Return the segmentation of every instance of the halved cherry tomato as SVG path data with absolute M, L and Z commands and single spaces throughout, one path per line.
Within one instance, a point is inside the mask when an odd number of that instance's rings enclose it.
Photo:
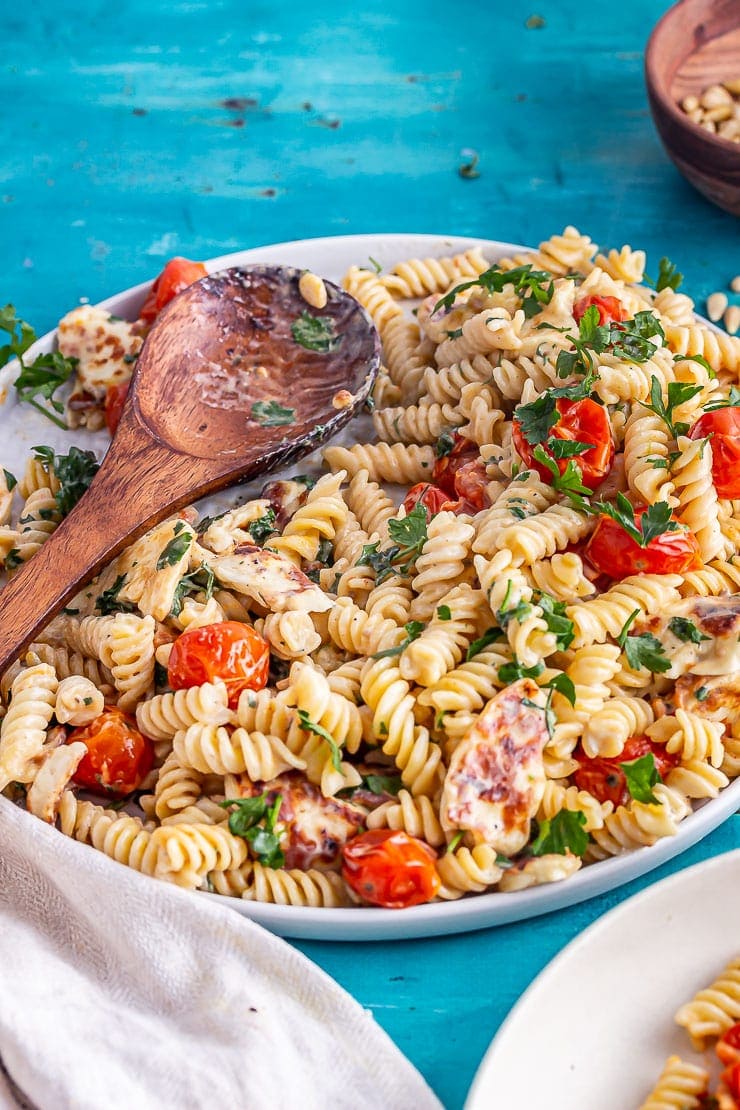
M 425 842 L 402 831 L 375 829 L 356 836 L 344 845 L 342 874 L 349 887 L 368 903 L 386 908 L 398 909 L 428 902 L 437 894 L 441 884 L 435 867 L 436 854 Z
M 130 380 L 119 384 L 108 386 L 105 399 L 105 417 L 106 425 L 111 436 L 115 434 L 121 415 L 122 411 L 128 392 Z
M 721 1062 L 727 1066 L 740 1062 L 740 1023 L 736 1023 L 718 1040 L 716 1047 L 716 1053 Z
M 614 580 L 641 573 L 662 574 L 681 574 L 689 569 L 701 566 L 700 549 L 695 536 L 687 531 L 663 532 L 642 548 L 612 517 L 601 515 L 585 549 L 585 554 L 592 565 Z M 639 521 L 646 509 L 642 507 L 635 509 L 635 520 Z
M 593 444 L 591 448 L 573 458 L 581 470 L 583 484 L 592 491 L 601 483 L 608 474 L 613 463 L 615 450 L 607 411 L 605 407 L 588 398 L 576 401 L 560 398 L 555 402 L 559 418 L 550 430 L 549 435 L 556 439 Z M 525 438 L 519 421 L 515 418 L 512 423 L 512 437 L 517 451 L 528 467 L 534 469 L 546 483 L 552 484 L 552 475 L 546 466 L 535 459 L 534 454 L 536 445 L 530 444 Z M 569 458 L 555 460 L 561 475 L 566 470 Z M 543 449 L 548 456 L 553 457 L 546 445 L 542 444 Z
M 574 780 L 579 790 L 586 790 L 600 802 L 611 801 L 615 806 L 628 804 L 630 798 L 626 783 L 626 778 L 620 764 L 638 759 L 651 752 L 654 758 L 656 769 L 662 777 L 680 762 L 680 754 L 671 755 L 666 752 L 664 747 L 651 741 L 645 735 L 628 738 L 621 755 L 612 759 L 587 757 L 579 747 L 573 756 L 579 761 L 579 767 L 574 774 Z
M 101 791 L 123 795 L 138 789 L 151 768 L 154 754 L 153 742 L 136 728 L 136 721 L 115 706 L 107 706 L 100 715 L 87 725 L 73 729 L 67 736 L 67 743 L 82 741 L 88 748 L 74 775 L 74 782 L 93 791 Z
M 435 460 L 432 475 L 432 480 L 436 486 L 448 493 L 450 499 L 455 499 L 460 496 L 455 484 L 455 478 L 459 469 L 468 463 L 477 459 L 479 455 L 479 448 L 474 442 L 455 432 L 453 434 L 454 446 L 449 453 Z
M 719 497 L 730 499 L 740 498 L 740 407 L 728 406 L 707 412 L 693 425 L 688 434 L 691 439 L 699 439 L 711 435 L 712 463 L 712 478 Z
M 153 322 L 160 311 L 179 293 L 184 289 L 207 274 L 207 270 L 203 263 L 189 260 L 181 257 L 175 257 L 170 260 L 153 283 L 146 300 L 140 312 L 140 318 L 149 323 Z
M 181 689 L 220 679 L 226 684 L 229 696 L 228 705 L 236 709 L 241 692 L 246 689 L 259 690 L 266 685 L 269 667 L 269 645 L 250 625 L 236 621 L 225 621 L 186 630 L 175 640 L 168 662 L 168 682 L 173 689 Z
M 610 323 L 620 323 L 630 318 L 618 298 L 611 296 L 590 295 L 582 298 L 576 303 L 573 312 L 575 320 L 578 324 L 590 306 L 595 306 L 599 313 L 599 325 Z
M 420 504 L 425 508 L 428 521 L 449 504 L 449 497 L 447 493 L 436 486 L 426 483 L 418 483 L 409 490 L 403 502 L 403 506 L 407 513 L 411 512 L 416 505 Z

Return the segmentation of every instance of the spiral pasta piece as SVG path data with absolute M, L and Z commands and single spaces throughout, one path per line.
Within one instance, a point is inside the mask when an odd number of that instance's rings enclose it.
M 421 635 L 406 647 L 400 657 L 399 665 L 402 676 L 406 679 L 426 687 L 434 685 L 461 660 L 463 652 L 473 637 L 476 626 L 477 615 L 482 603 L 482 594 L 467 585 L 461 585 L 444 594 L 430 622 Z
M 412 586 L 417 596 L 411 606 L 411 615 L 414 620 L 428 621 L 445 593 L 461 579 L 465 569 L 465 563 L 474 533 L 474 527 L 464 523 L 451 512 L 443 511 L 436 514 L 428 525 L 426 541 L 416 562 L 416 572 L 412 581 Z
M 311 490 L 305 503 L 299 508 L 283 530 L 282 535 L 268 539 L 267 546 L 297 565 L 303 560 L 310 561 L 315 560 L 321 539 L 333 540 L 337 530 L 346 518 L 347 509 L 339 490 L 346 477 L 346 472 L 341 471 L 336 474 L 324 475 Z
M 678 822 L 690 812 L 690 807 L 684 795 L 666 785 L 659 784 L 653 788 L 654 795 L 660 799 L 658 804 L 633 801 L 627 806 L 620 806 L 611 814 L 605 818 L 603 829 L 593 831 L 589 855 L 593 859 L 602 859 L 644 846 L 653 844 L 660 838 L 676 835 Z
M 629 487 L 645 504 L 653 504 L 660 501 L 676 504 L 672 496 L 674 487 L 667 468 L 671 439 L 664 421 L 653 413 L 637 407 L 626 422 L 624 444 L 624 463 Z
M 54 710 L 54 714 L 59 724 L 69 724 L 75 727 L 88 724 L 103 712 L 104 705 L 104 695 L 88 678 L 76 675 L 63 678 L 57 687 Z
M 183 766 L 174 752 L 169 755 L 160 769 L 154 792 L 154 811 L 158 819 L 162 821 L 196 804 L 202 794 L 203 776 L 192 768 Z
M 471 893 L 481 893 L 496 884 L 504 873 L 497 862 L 497 852 L 486 844 L 480 844 L 472 848 L 462 847 L 452 852 L 448 852 L 437 861 L 437 872 L 441 882 L 438 897 L 443 900 L 455 900 Z
M 348 895 L 340 876 L 333 872 L 325 872 L 314 869 L 307 870 L 287 869 L 274 870 L 255 862 L 250 865 L 246 884 L 241 894 L 242 898 L 249 901 L 316 908 L 325 907 L 332 908 L 344 906 L 349 902 Z M 225 877 L 234 873 L 226 871 Z
M 176 733 L 173 742 L 174 755 L 182 766 L 193 769 L 201 773 L 226 774 L 237 774 L 246 772 L 252 781 L 269 780 L 290 769 L 305 769 L 305 761 L 293 753 L 279 737 L 267 735 L 257 731 L 248 732 L 240 727 L 231 732 L 226 727 L 196 723 L 185 730 Z
M 684 436 L 678 436 L 677 446 L 680 453 L 672 468 L 672 474 L 678 505 L 676 512 L 677 518 L 688 527 L 698 540 L 703 561 L 707 563 L 721 554 L 725 546 L 719 522 L 718 498 L 712 477 L 712 448 L 709 440 L 692 440 Z
M 740 1020 L 740 958 L 734 958 L 724 969 L 714 982 L 708 987 L 698 992 L 691 1001 L 680 1007 L 675 1016 L 676 1023 L 686 1029 L 697 1051 L 703 1051 L 708 1041 L 720 1038 L 732 1025 Z
M 624 695 L 620 695 L 610 699 L 586 721 L 582 737 L 582 744 L 585 754 L 590 758 L 613 758 L 620 755 L 628 739 L 632 736 L 644 734 L 654 721 L 654 713 L 648 702 L 641 698 Z
M 388 274 L 380 276 L 379 281 L 396 297 L 405 299 L 443 292 L 449 287 L 462 280 L 476 277 L 488 268 L 489 264 L 483 256 L 480 249 L 475 247 L 454 256 L 437 258 L 413 259 L 397 264 Z
M 332 471 L 343 469 L 351 480 L 361 469 L 366 471 L 370 480 L 374 482 L 387 482 L 412 485 L 430 478 L 434 460 L 434 453 L 431 447 L 399 443 L 380 443 L 376 444 L 356 444 L 351 447 L 331 446 L 324 450 L 324 461 Z
M 586 790 L 579 790 L 577 786 L 566 786 L 555 780 L 547 780 L 538 813 L 538 820 L 551 819 L 562 810 L 583 813 L 586 818 L 585 831 L 590 832 L 604 827 L 604 818 L 612 812 L 614 807 L 611 802 L 600 802 Z
M 53 715 L 58 685 L 57 677 L 52 667 L 42 662 L 22 670 L 12 682 L 10 704 L 0 726 L 0 789 L 4 789 L 12 781 L 27 783 L 33 781 L 35 770 L 34 761 L 40 756 L 46 737 L 46 731 Z
M 709 1073 L 702 1067 L 683 1061 L 675 1054 L 668 1058 L 655 1087 L 640 1106 L 640 1110 L 699 1110 L 703 1102 L 703 1097 L 708 1089 Z
M 713 768 L 721 767 L 724 756 L 724 749 L 722 738 L 725 728 L 721 722 L 708 720 L 678 707 L 674 716 L 665 716 L 660 718 L 644 730 L 651 739 L 658 743 L 664 744 L 668 753 L 681 755 L 682 760 L 690 761 L 694 760 L 710 762 Z
M 180 823 L 157 828 L 152 834 L 152 844 L 156 849 L 155 876 L 192 890 L 204 885 L 208 873 L 237 869 L 245 862 L 247 854 L 246 842 L 241 838 L 234 836 L 225 826 L 208 824 L 191 824 Z
M 410 835 L 422 839 L 434 848 L 445 843 L 445 836 L 441 827 L 438 816 L 430 799 L 423 795 L 415 799 L 407 790 L 400 790 L 397 801 L 388 801 L 371 811 L 365 822 L 368 829 L 385 828 L 405 831 Z
M 435 443 L 444 431 L 464 424 L 464 417 L 450 405 L 433 404 L 395 408 L 377 409 L 373 414 L 373 422 L 376 433 L 384 438 L 390 444 L 400 443 L 422 445 Z
M 62 832 L 82 843 L 92 846 L 117 862 L 151 876 L 156 873 L 158 851 L 152 832 L 145 828 L 138 818 L 108 810 L 89 802 L 78 800 L 71 791 L 65 791 L 59 809 L 59 823 Z
M 393 501 L 385 494 L 377 483 L 370 481 L 367 471 L 361 470 L 351 480 L 347 495 L 347 502 L 365 532 L 369 534 L 376 534 L 382 541 L 388 538 L 388 521 L 396 516 L 396 507 Z
M 177 732 L 184 730 L 197 723 L 219 725 L 227 723 L 232 717 L 228 706 L 228 694 L 225 684 L 220 681 L 157 695 L 140 703 L 136 710 L 137 724 L 143 733 L 155 740 L 168 740 L 173 738 Z
M 627 620 L 637 608 L 642 614 L 649 615 L 666 610 L 679 598 L 678 589 L 682 581 L 681 576 L 668 574 L 662 575 L 645 574 L 626 578 L 599 597 L 566 607 L 566 614 L 573 622 L 576 634 L 572 646 L 577 648 L 590 643 L 602 643 L 610 636 L 616 639 Z
M 740 368 L 740 339 L 725 332 L 708 328 L 695 322 L 687 327 L 668 323 L 665 328 L 666 340 L 671 350 L 677 354 L 691 356 L 701 356 L 706 360 L 714 371 L 718 373 L 725 371 L 736 377 Z

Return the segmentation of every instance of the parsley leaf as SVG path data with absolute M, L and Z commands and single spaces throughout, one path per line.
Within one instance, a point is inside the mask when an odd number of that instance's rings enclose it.
M 692 398 L 702 391 L 703 386 L 682 382 L 670 382 L 667 386 L 667 401 L 663 401 L 661 384 L 657 376 L 651 375 L 651 381 L 650 402 L 644 401 L 639 403 L 662 419 L 674 437 L 685 434 L 690 426 L 683 422 L 677 422 L 674 418 L 674 409 Z
M 564 602 L 558 601 L 548 593 L 538 593 L 535 597 L 536 602 L 542 610 L 543 617 L 549 631 L 555 635 L 557 649 L 562 651 L 567 649 L 573 641 L 575 634 L 575 627 L 573 622 L 566 614 L 566 606 Z
M 576 691 L 574 682 L 566 673 L 560 673 L 542 685 L 560 693 L 571 705 L 575 707 L 576 697 Z
M 295 409 L 283 407 L 275 400 L 254 402 L 251 409 L 250 418 L 265 427 L 275 427 L 289 425 L 295 420 Z
M 55 455 L 52 448 L 43 445 L 32 448 L 36 458 L 48 468 L 52 467 L 61 485 L 55 496 L 61 514 L 65 516 L 71 511 L 89 487 L 99 468 L 99 464 L 91 451 L 83 450 L 73 446 L 67 455 Z
M 173 566 L 179 562 L 188 552 L 192 541 L 192 534 L 189 529 L 182 528 L 178 530 L 176 524 L 175 529 L 175 534 L 172 538 L 165 546 L 159 556 L 156 563 L 156 570 L 161 570 L 168 566 Z
M 547 439 L 550 430 L 558 420 L 559 416 L 556 406 L 556 400 L 551 391 L 546 391 L 534 401 L 524 405 L 518 405 L 514 412 L 514 417 L 517 421 L 524 439 L 531 444 L 540 444 Z
M 716 378 L 716 372 L 704 356 L 696 354 L 694 355 L 687 354 L 683 355 L 679 354 L 674 354 L 674 362 L 693 361 L 702 366 L 707 372 L 709 378 Z
M 332 765 L 336 771 L 341 772 L 341 752 L 339 746 L 331 734 L 321 725 L 311 720 L 306 710 L 298 709 L 299 727 L 304 730 L 314 733 L 326 741 L 330 748 Z
M 740 406 L 740 388 L 736 386 L 731 385 L 728 398 L 719 400 L 713 401 L 705 406 L 705 412 L 713 411 L 718 408 L 727 407 L 736 407 Z
M 370 658 L 377 659 L 393 657 L 402 653 L 408 645 L 420 636 L 425 627 L 424 622 L 414 621 L 410 621 L 404 625 L 407 636 L 396 646 L 374 653 Z
M 645 633 L 626 637 L 624 644 L 624 650 L 629 666 L 635 670 L 639 670 L 645 667 L 654 673 L 663 673 L 669 670 L 672 663 L 665 653 L 662 643 L 652 633 Z
M 264 515 L 250 522 L 247 529 L 256 544 L 263 544 L 268 537 L 278 530 L 275 528 L 276 514 L 272 508 L 268 508 Z
M 704 635 L 699 629 L 694 622 L 687 618 L 678 616 L 670 619 L 668 625 L 668 629 L 679 639 L 683 641 L 698 644 L 704 641 L 709 641 L 711 637 Z
M 398 548 L 398 553 L 394 561 L 405 561 L 401 569 L 402 573 L 407 573 L 413 563 L 421 552 L 424 544 L 427 539 L 427 516 L 426 509 L 421 503 L 417 503 L 404 519 L 394 518 L 388 521 L 388 531 L 389 537 Z
M 531 678 L 536 679 L 544 670 L 544 664 L 539 662 L 530 667 L 524 666 L 515 658 L 511 661 L 501 665 L 497 672 L 499 681 L 508 685 L 513 683 L 522 678 Z
M 440 458 L 447 456 L 451 453 L 455 446 L 455 435 L 450 431 L 443 431 L 437 439 L 434 449 L 435 457 Z
M 590 496 L 592 491 L 583 484 L 581 469 L 571 457 L 562 473 L 561 473 L 557 463 L 540 443 L 534 448 L 533 455 L 536 460 L 547 468 L 551 475 L 551 484 L 554 490 L 567 494 L 585 495 Z M 553 439 L 548 441 L 548 445 L 557 441 Z
M 454 303 L 458 294 L 470 288 L 478 286 L 490 293 L 501 292 L 506 285 L 513 285 L 517 296 L 522 297 L 525 314 L 529 319 L 542 306 L 551 302 L 554 286 L 552 275 L 546 272 L 534 270 L 530 264 L 509 270 L 503 270 L 495 264 L 475 278 L 457 285 L 435 304 L 432 315 L 436 313 L 442 308 L 450 308 Z
M 624 773 L 627 787 L 631 798 L 642 803 L 661 804 L 660 799 L 652 792 L 652 787 L 661 781 L 652 752 L 648 752 L 641 758 L 619 764 Z
M 538 834 L 531 846 L 532 855 L 539 856 L 552 853 L 564 855 L 570 853 L 582 857 L 588 849 L 589 836 L 585 829 L 586 817 L 583 812 L 564 809 L 557 812 L 552 818 L 543 820 L 539 825 Z
M 103 616 L 121 612 L 129 613 L 134 612 L 136 607 L 131 603 L 127 601 L 122 601 L 118 599 L 118 595 L 125 582 L 126 578 L 126 574 L 121 574 L 116 579 L 112 586 L 102 592 L 96 599 L 95 608 Z
M 178 617 L 182 610 L 184 601 L 187 596 L 203 591 L 206 601 L 212 597 L 215 581 L 214 571 L 204 562 L 192 572 L 183 576 L 176 587 L 170 612 L 171 617 Z
M 269 805 L 267 793 L 255 797 L 224 800 L 218 804 L 223 808 L 234 806 L 238 807 L 230 813 L 228 823 L 230 832 L 247 840 L 262 865 L 273 869 L 282 867 L 286 860 L 275 831 L 276 823 L 283 797 L 277 794 L 273 802 Z
M 501 639 L 502 635 L 501 629 L 497 627 L 491 627 L 485 631 L 481 637 L 471 642 L 466 651 L 466 662 L 468 662 L 487 648 L 491 644 Z
M 683 274 L 678 271 L 676 266 L 666 257 L 662 257 L 659 262 L 658 275 L 655 281 L 645 276 L 645 281 L 653 286 L 658 293 L 665 288 L 670 288 L 675 291 L 679 288 L 683 280 Z
M 383 775 L 369 774 L 362 777 L 362 785 L 375 794 L 381 794 L 386 793 L 394 795 L 398 795 L 403 786 L 401 775 Z
M 3 468 L 3 472 L 8 492 L 12 492 L 17 484 L 17 478 L 10 472 L 7 469 Z
M 340 344 L 343 338 L 341 335 L 337 336 L 334 330 L 334 322 L 331 317 L 317 317 L 304 310 L 291 326 L 291 331 L 294 341 L 306 349 L 322 353 L 328 353 L 335 350 Z
M 671 519 L 671 509 L 667 502 L 657 502 L 646 509 L 638 522 L 632 505 L 624 494 L 620 492 L 617 495 L 615 504 L 604 502 L 593 503 L 592 510 L 610 516 L 642 547 L 647 547 L 651 540 L 664 533 L 682 530 L 679 522 Z
M 451 610 L 448 605 L 441 605 L 437 607 L 436 614 L 439 621 L 450 621 L 452 617 Z
M 380 541 L 376 541 L 372 544 L 363 545 L 357 564 L 371 567 L 376 573 L 376 584 L 380 584 L 393 573 L 393 563 L 399 552 L 399 548 L 395 546 L 379 551 Z
M 0 348 L 0 367 L 4 366 L 14 357 L 20 365 L 20 372 L 14 383 L 20 401 L 29 403 L 59 427 L 66 429 L 67 425 L 57 414 L 64 412 L 64 406 L 55 396 L 57 389 L 67 381 L 74 371 L 79 361 L 75 358 L 66 358 L 57 351 L 37 356 L 31 364 L 26 364 L 23 356 L 37 338 L 34 329 L 17 315 L 13 306 L 7 303 L 0 311 L 0 330 L 9 337 L 9 341 Z M 50 404 L 44 405 L 35 398 L 40 397 Z

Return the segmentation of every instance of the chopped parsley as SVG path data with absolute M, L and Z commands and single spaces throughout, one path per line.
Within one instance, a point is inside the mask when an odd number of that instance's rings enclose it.
M 28 366 L 24 360 L 24 355 L 36 340 L 37 336 L 33 328 L 18 316 L 12 304 L 6 304 L 0 311 L 0 331 L 8 335 L 8 342 L 0 348 L 0 368 L 15 358 L 20 366 L 20 372 L 14 382 L 20 402 L 29 403 L 60 428 L 67 429 L 67 423 L 57 415 L 64 412 L 64 404 L 56 398 L 55 394 L 74 372 L 79 361 L 75 358 L 67 358 L 57 351 L 39 355 Z
M 188 554 L 194 535 L 182 525 L 178 528 L 179 521 L 175 526 L 175 533 L 162 550 L 156 562 L 156 570 L 161 570 L 175 565 Z
M 61 485 L 55 496 L 60 513 L 65 517 L 71 511 L 89 487 L 99 468 L 99 464 L 91 451 L 83 450 L 73 446 L 67 455 L 56 455 L 51 447 L 41 445 L 33 448 L 35 458 L 42 463 L 49 473 L 52 469 Z
M 531 264 L 509 270 L 503 270 L 494 264 L 489 269 L 473 279 L 457 285 L 435 304 L 433 314 L 444 308 L 450 308 L 454 303 L 459 293 L 473 287 L 481 287 L 490 293 L 500 292 L 508 285 L 513 285 L 517 296 L 522 297 L 522 306 L 527 318 L 533 316 L 551 301 L 554 289 L 553 276 L 546 272 L 534 270 Z
M 7 469 L 3 468 L 3 472 L 8 492 L 12 492 L 17 484 L 17 478 L 10 472 Z
M 305 710 L 298 709 L 299 727 L 304 730 L 311 732 L 326 741 L 330 748 L 332 765 L 336 771 L 341 772 L 341 751 L 339 746 L 332 735 L 319 723 L 313 722 Z
M 654 280 L 646 276 L 644 279 L 647 284 L 653 285 L 657 293 L 668 287 L 675 291 L 679 288 L 683 281 L 683 274 L 678 271 L 676 266 L 666 257 L 662 257 L 659 262 L 658 277 Z
M 662 781 L 656 766 L 653 752 L 649 752 L 640 758 L 619 764 L 625 776 L 627 789 L 632 799 L 642 803 L 655 804 L 661 804 L 660 800 L 653 792 L 652 787 Z
M 374 653 L 371 658 L 376 659 L 387 658 L 396 656 L 402 653 L 408 645 L 419 637 L 424 630 L 425 626 L 424 622 L 414 621 L 410 621 L 403 626 L 406 632 L 406 637 L 396 646 Z
M 269 803 L 267 793 L 255 797 L 224 800 L 218 804 L 223 808 L 237 807 L 230 812 L 228 822 L 230 833 L 246 839 L 261 865 L 274 869 L 282 867 L 285 862 L 285 857 L 280 845 L 279 838 L 275 831 L 277 819 L 282 802 L 282 796 L 278 794 L 272 803 Z
M 95 608 L 102 616 L 109 615 L 121 612 L 128 613 L 134 612 L 136 607 L 131 603 L 127 601 L 119 600 L 118 596 L 126 580 L 126 574 L 121 574 L 116 579 L 112 586 L 102 592 L 96 599 Z
M 247 529 L 255 543 L 262 545 L 268 537 L 278 530 L 275 528 L 276 514 L 272 508 L 268 508 L 265 514 L 249 523 Z
M 295 409 L 281 406 L 276 400 L 254 402 L 251 409 L 250 418 L 263 426 L 270 427 L 286 426 L 294 422 L 295 416 Z
M 441 605 L 437 607 L 436 614 L 438 620 L 445 622 L 450 621 L 452 618 L 451 608 L 447 605 Z
M 703 634 L 692 620 L 684 617 L 677 616 L 670 619 L 668 624 L 668 628 L 679 640 L 696 644 L 710 640 L 710 637 Z
M 329 317 L 314 316 L 305 309 L 291 325 L 291 333 L 296 343 L 307 349 L 322 353 L 328 353 L 335 350 L 340 344 L 343 336 L 337 336 L 334 330 L 334 321 Z
M 466 651 L 466 661 L 467 663 L 493 643 L 501 639 L 503 634 L 500 628 L 496 627 L 491 627 L 485 631 L 481 637 L 471 642 Z
M 170 614 L 173 618 L 179 616 L 182 610 L 185 598 L 193 594 L 204 592 L 206 601 L 212 597 L 215 581 L 214 571 L 204 562 L 195 570 L 181 578 L 175 589 Z
M 664 422 L 673 436 L 685 435 L 690 426 L 687 422 L 675 421 L 674 410 L 701 392 L 703 387 L 699 385 L 682 382 L 670 382 L 667 386 L 667 401 L 663 401 L 661 382 L 656 376 L 652 374 L 651 379 L 650 402 L 644 401 L 639 403 L 651 411 Z

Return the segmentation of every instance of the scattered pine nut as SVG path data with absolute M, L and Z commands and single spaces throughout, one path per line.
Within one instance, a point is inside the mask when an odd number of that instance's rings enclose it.
M 730 287 L 733 292 L 740 293 L 740 274 L 733 278 L 730 284 Z
M 338 410 L 342 410 L 350 406 L 353 401 L 353 396 L 348 390 L 339 390 L 332 399 L 332 406 Z
M 716 322 L 720 320 L 728 305 L 728 297 L 722 292 L 717 291 L 711 294 L 707 299 L 706 303 L 707 315 L 711 321 Z
M 732 305 L 726 309 L 723 319 L 725 329 L 731 334 L 735 335 L 740 328 L 740 306 L 736 305 Z
M 327 293 L 326 288 L 322 279 L 316 275 L 309 271 L 304 271 L 299 280 L 299 291 L 304 300 L 314 308 L 321 309 L 325 307 L 327 303 Z

